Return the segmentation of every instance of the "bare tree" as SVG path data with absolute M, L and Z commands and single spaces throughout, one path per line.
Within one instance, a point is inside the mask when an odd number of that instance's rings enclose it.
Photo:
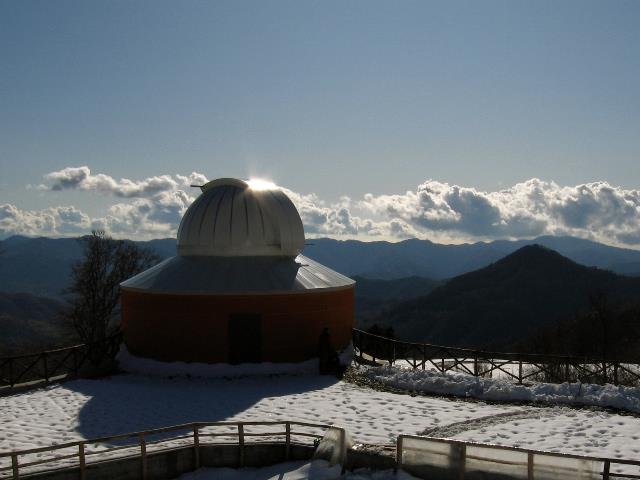
M 151 250 L 139 247 L 129 241 L 112 239 L 102 231 L 92 231 L 91 235 L 81 238 L 80 241 L 84 243 L 84 257 L 72 266 L 71 285 L 65 290 L 72 295 L 63 314 L 73 325 L 79 336 L 85 343 L 104 339 L 116 328 L 113 324 L 119 312 L 120 291 L 119 286 L 121 282 L 157 263 L 160 258 Z
M 592 334 L 597 338 L 597 343 L 600 347 L 600 352 L 603 362 L 607 361 L 609 355 L 610 329 L 610 310 L 607 292 L 599 290 L 589 293 L 589 302 L 590 310 L 588 314 L 594 327 Z

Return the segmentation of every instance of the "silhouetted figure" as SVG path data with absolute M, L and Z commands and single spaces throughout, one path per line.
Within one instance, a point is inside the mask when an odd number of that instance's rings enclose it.
M 319 373 L 323 375 L 328 374 L 333 374 L 337 373 L 339 365 L 339 360 L 336 351 L 332 348 L 330 336 L 328 328 L 324 328 L 319 338 L 319 350 L 318 354 L 319 358 Z

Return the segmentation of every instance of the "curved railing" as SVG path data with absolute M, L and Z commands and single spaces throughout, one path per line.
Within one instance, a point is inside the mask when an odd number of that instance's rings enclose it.
M 422 343 L 406 342 L 372 334 L 358 329 L 353 329 L 353 338 L 356 360 L 362 363 L 384 364 L 393 365 L 400 364 L 414 369 L 433 370 L 443 373 L 457 371 L 480 377 L 492 377 L 497 376 L 522 383 L 535 380 L 554 383 L 569 381 L 578 381 L 588 383 L 640 384 L 640 362 L 633 359 L 603 359 L 558 355 L 497 352 Z
M 31 354 L 0 358 L 0 393 L 13 390 L 30 384 L 54 381 L 71 377 L 77 377 L 96 370 L 113 360 L 118 352 L 122 338 L 122 332 L 117 333 L 101 341 L 77 345 L 69 347 L 44 351 Z
M 193 470 L 201 467 L 201 447 L 233 443 L 239 448 L 238 468 L 244 466 L 243 450 L 248 444 L 264 442 L 281 443 L 284 448 L 284 460 L 288 459 L 292 444 L 299 445 L 309 441 L 318 442 L 330 427 L 340 433 L 337 442 L 341 451 L 346 450 L 346 434 L 344 429 L 323 424 L 294 421 L 248 421 L 246 422 L 195 422 L 184 424 L 58 444 L 16 451 L 0 452 L 0 479 L 10 479 L 17 480 L 22 476 L 64 469 L 77 469 L 80 478 L 84 480 L 90 467 L 105 461 L 131 457 L 139 459 L 142 480 L 148 478 L 148 460 L 151 455 L 179 448 L 193 450 Z M 281 430 L 275 431 L 278 426 Z
M 126 473 L 127 478 L 166 478 L 171 471 L 181 474 L 203 467 L 231 467 L 256 466 L 257 455 L 248 458 L 253 446 L 272 445 L 278 447 L 266 456 L 264 450 L 258 454 L 260 464 L 265 465 L 283 462 L 294 458 L 293 449 L 299 446 L 307 449 L 306 460 L 312 455 L 321 439 L 326 438 L 332 450 L 329 454 L 343 469 L 365 467 L 376 470 L 382 465 L 404 470 L 419 478 L 542 478 L 640 478 L 640 460 L 580 455 L 452 439 L 400 434 L 396 439 L 395 455 L 389 451 L 359 449 L 354 459 L 354 450 L 348 450 L 346 429 L 323 424 L 284 420 L 280 421 L 216 422 L 197 422 L 15 451 L 0 452 L 0 479 L 41 478 L 65 478 L 78 479 L 114 477 Z M 226 446 L 234 447 L 232 455 L 224 454 Z M 382 456 L 388 456 L 391 462 L 380 463 Z M 223 449 L 214 454 L 211 449 Z M 332 429 L 335 435 L 326 435 Z

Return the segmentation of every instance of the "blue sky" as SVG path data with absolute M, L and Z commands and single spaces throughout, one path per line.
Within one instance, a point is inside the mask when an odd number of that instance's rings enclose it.
M 421 192 L 419 186 L 430 180 L 447 185 L 450 191 L 456 184 L 486 197 L 532 179 L 555 183 L 557 191 L 604 180 L 633 212 L 640 179 L 640 3 L 617 1 L 378 2 L 374 1 L 175 2 L 157 1 L 4 1 L 0 5 L 0 203 L 25 213 L 71 205 L 92 220 L 107 216 L 117 202 L 113 194 L 84 188 L 47 189 L 46 174 L 87 165 L 92 173 L 141 182 L 153 176 L 198 173 L 208 176 L 267 177 L 301 195 L 314 194 L 315 205 L 378 221 L 390 215 L 363 203 L 367 192 L 378 198 Z M 442 227 L 395 212 L 396 217 L 421 230 L 404 233 L 430 237 L 442 233 Z M 446 238 L 485 238 L 486 230 L 461 231 L 458 227 L 447 229 Z M 614 235 L 640 234 L 629 231 L 635 218 L 626 218 L 626 228 Z M 519 235 L 494 229 L 486 238 Z M 446 199 L 451 215 L 465 215 Z M 125 204 L 150 198 L 133 196 Z M 196 192 L 176 186 L 192 197 Z M 346 207 L 342 196 L 353 199 Z

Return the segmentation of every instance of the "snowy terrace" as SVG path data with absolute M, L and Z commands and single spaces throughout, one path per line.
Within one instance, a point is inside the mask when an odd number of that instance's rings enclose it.
M 195 422 L 246 421 L 268 421 L 285 420 L 339 425 L 345 428 L 357 443 L 392 445 L 399 434 L 427 434 L 431 436 L 490 443 L 566 453 L 632 459 L 640 457 L 640 417 L 593 409 L 575 409 L 568 406 L 548 406 L 493 404 L 471 400 L 405 395 L 373 390 L 325 376 L 307 375 L 240 378 L 229 380 L 218 378 L 166 378 L 126 374 L 101 379 L 71 381 L 64 384 L 0 398 L 0 451 L 22 450 L 35 447 Z

